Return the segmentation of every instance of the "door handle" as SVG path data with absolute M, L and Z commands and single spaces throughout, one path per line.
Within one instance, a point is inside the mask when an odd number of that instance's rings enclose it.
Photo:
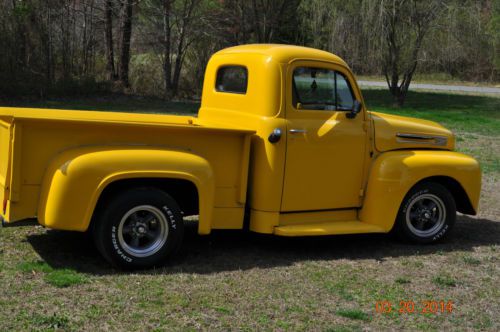
M 290 128 L 289 133 L 294 134 L 307 133 L 307 130 L 305 129 L 291 129 Z

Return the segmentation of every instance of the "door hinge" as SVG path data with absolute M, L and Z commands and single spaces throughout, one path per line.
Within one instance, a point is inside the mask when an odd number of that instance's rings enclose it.
M 364 189 L 360 189 L 359 194 L 360 197 L 363 197 L 364 195 Z

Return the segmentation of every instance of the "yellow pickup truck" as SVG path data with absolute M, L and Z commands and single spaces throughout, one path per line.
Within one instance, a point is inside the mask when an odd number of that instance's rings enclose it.
M 214 229 L 248 229 L 254 232 L 287 236 L 310 236 L 364 233 L 395 233 L 404 239 L 419 243 L 432 243 L 445 237 L 453 227 L 457 211 L 467 214 L 477 214 L 481 182 L 479 162 L 468 156 L 454 151 L 454 136 L 450 131 L 433 122 L 371 112 L 367 110 L 360 90 L 350 69 L 342 59 L 328 52 L 302 47 L 282 45 L 245 45 L 225 49 L 213 55 L 206 69 L 201 105 L 198 117 L 14 108 L 0 108 L 0 195 L 2 220 L 6 223 L 36 217 L 40 224 L 48 228 L 92 233 L 99 251 L 110 263 L 123 268 L 145 268 L 158 265 L 174 255 L 183 240 L 183 216 L 199 215 L 198 234 L 208 234 Z

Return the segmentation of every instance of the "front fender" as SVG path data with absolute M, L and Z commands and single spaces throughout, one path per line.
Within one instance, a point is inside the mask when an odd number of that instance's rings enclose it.
M 360 212 L 360 220 L 367 223 L 372 223 L 380 226 L 387 231 L 391 230 L 404 197 L 415 184 L 427 178 L 441 176 L 454 179 L 462 186 L 474 210 L 477 211 L 481 187 L 481 174 L 479 164 L 474 158 L 457 152 L 428 150 L 418 151 L 401 150 L 384 153 L 378 156 L 371 167 L 363 206 Z
M 207 160 L 190 152 L 166 150 L 152 147 L 89 147 L 66 151 L 57 156 L 50 164 L 43 180 L 38 211 L 39 223 L 49 228 L 65 230 L 83 231 L 87 230 L 94 210 L 101 193 L 109 184 L 117 180 L 137 178 L 171 178 L 189 180 L 197 187 L 199 199 L 199 233 L 204 234 L 210 233 L 213 213 L 215 184 L 212 169 Z

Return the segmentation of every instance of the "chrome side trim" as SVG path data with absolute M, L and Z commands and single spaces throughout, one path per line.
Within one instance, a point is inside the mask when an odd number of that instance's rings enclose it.
M 397 133 L 396 135 L 398 143 L 408 143 L 427 144 L 441 146 L 447 146 L 448 139 L 446 136 L 432 135 L 417 134 L 407 133 Z
M 307 130 L 305 129 L 291 129 L 288 131 L 292 134 L 303 133 L 307 133 Z

